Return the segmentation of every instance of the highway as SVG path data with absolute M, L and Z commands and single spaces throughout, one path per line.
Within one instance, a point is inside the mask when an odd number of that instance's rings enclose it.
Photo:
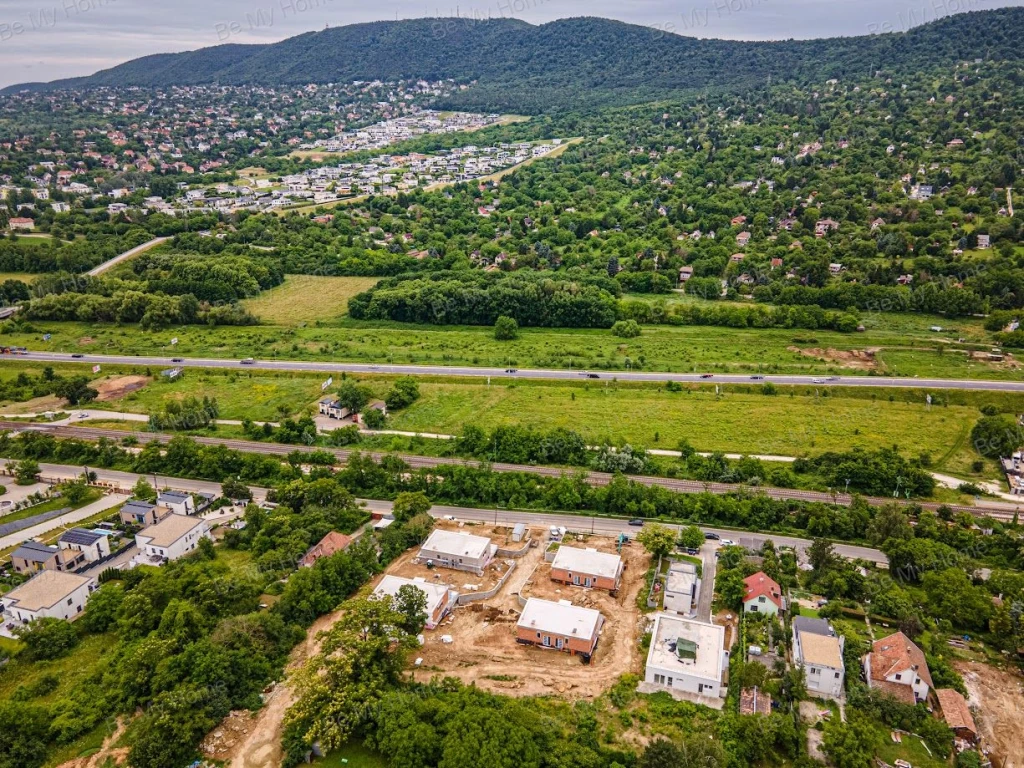
M 630 480 L 649 486 L 659 486 L 674 492 L 728 494 L 741 492 L 762 493 L 773 499 L 850 505 L 854 496 L 842 493 L 831 494 L 815 491 L 760 486 L 755 488 L 734 484 L 706 482 L 647 476 L 629 476 Z M 134 437 L 141 444 L 154 441 L 167 444 L 176 435 L 153 432 L 134 432 L 83 426 L 70 426 L 0 420 L 0 430 L 41 432 L 57 437 L 97 441 L 103 437 L 118 443 L 126 437 Z M 338 464 L 346 464 L 353 451 L 300 446 L 194 435 L 191 440 L 204 445 L 221 445 L 241 452 L 285 456 L 295 451 L 327 451 L 334 455 Z M 495 472 L 521 472 L 553 477 L 582 472 L 588 483 L 598 487 L 607 485 L 615 478 L 612 474 L 579 469 L 496 463 L 490 465 Z M 955 511 L 965 511 L 975 515 L 988 515 L 995 519 L 1009 521 L 1020 506 L 1009 503 L 988 502 L 975 506 L 950 506 Z M 397 455 L 413 469 L 464 465 L 475 467 L 481 466 L 484 462 L 456 458 Z M 868 502 L 877 507 L 889 503 L 894 499 L 866 497 Z M 389 453 L 362 452 L 378 462 Z M 941 504 L 922 501 L 921 508 L 936 510 Z
M 486 523 L 524 524 L 536 527 L 562 526 L 572 530 L 610 535 L 627 534 L 632 539 L 639 529 L 622 519 L 552 512 L 533 512 L 502 509 L 494 510 L 435 505 L 430 512 L 436 518 L 449 516 L 466 521 Z M 129 490 L 143 476 L 158 489 L 170 488 L 191 493 L 204 492 L 221 493 L 221 483 L 164 476 L 144 475 L 116 470 L 89 467 L 91 472 L 95 472 L 97 482 L 116 489 Z M 811 540 L 772 533 L 760 533 L 701 526 L 702 531 L 715 533 L 721 537 L 757 547 L 765 540 L 770 539 L 778 546 L 787 546 L 802 551 L 811 545 Z M 837 553 L 847 558 L 867 560 L 884 564 L 888 559 L 879 549 L 838 543 L 833 546 Z M 84 468 L 77 466 L 40 463 L 41 477 L 50 480 L 62 480 L 80 477 Z M 359 499 L 369 510 L 376 512 L 390 512 L 393 506 L 390 501 Z M 212 522 L 229 521 L 234 515 L 213 511 L 204 516 Z M 267 488 L 250 487 L 255 500 L 261 501 L 266 498 Z M 0 459 L 0 467 L 6 467 L 8 460 Z M 679 525 L 667 526 L 679 531 Z
M 501 368 L 458 366 L 376 365 L 351 363 L 269 360 L 256 360 L 247 364 L 237 360 L 218 358 L 178 358 L 154 356 L 112 355 L 31 351 L 14 358 L 28 361 L 54 363 L 115 364 L 173 367 L 171 366 L 288 372 L 383 374 L 426 376 L 447 376 L 508 379 L 577 380 L 589 377 L 602 381 L 667 382 L 718 384 L 747 384 L 764 381 L 783 386 L 826 386 L 843 387 L 949 389 L 983 391 L 1024 392 L 1024 381 L 996 381 L 857 376 L 767 375 L 755 379 L 750 375 L 622 371 L 585 372 L 577 370 L 547 369 L 516 369 L 512 374 Z

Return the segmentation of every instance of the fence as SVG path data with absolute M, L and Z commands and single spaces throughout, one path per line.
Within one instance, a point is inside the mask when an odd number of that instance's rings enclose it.
M 498 548 L 496 551 L 496 556 L 511 558 L 519 558 L 525 556 L 531 547 L 530 529 L 526 529 L 524 546 L 517 550 L 502 548 Z
M 457 600 L 457 605 L 466 605 L 470 603 L 488 599 L 495 596 L 502 588 L 511 575 L 516 570 L 518 563 L 514 560 L 508 561 L 509 569 L 501 578 L 493 588 L 485 592 L 477 592 L 460 594 Z
M 658 584 L 663 581 L 663 576 L 661 572 L 661 568 L 662 558 L 659 556 L 655 569 L 655 574 L 653 578 L 647 599 L 647 608 L 658 608 L 660 604 L 658 593 L 654 590 Z M 662 592 L 665 590 L 662 587 Z

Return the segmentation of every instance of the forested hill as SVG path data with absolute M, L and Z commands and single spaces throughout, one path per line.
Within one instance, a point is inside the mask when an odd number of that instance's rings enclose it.
M 696 39 L 600 18 L 573 18 L 536 26 L 515 20 L 425 19 L 352 25 L 305 34 L 270 45 L 225 45 L 183 53 L 145 57 L 83 78 L 8 88 L 54 89 L 120 85 L 159 86 L 209 83 L 280 85 L 414 77 L 476 81 L 476 85 L 452 98 L 452 106 L 500 111 L 538 112 L 554 108 L 637 102 L 704 89 L 730 88 L 773 80 L 821 80 L 828 77 L 860 76 L 879 70 L 893 74 L 976 59 L 1010 59 L 1019 55 L 1020 40 L 1024 38 L 1024 7 L 973 12 L 947 17 L 902 33 L 802 41 L 754 42 Z

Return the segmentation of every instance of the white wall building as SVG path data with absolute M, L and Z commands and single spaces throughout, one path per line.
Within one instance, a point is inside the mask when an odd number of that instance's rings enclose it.
M 665 613 L 658 613 L 656 617 L 646 664 L 645 681 L 668 690 L 676 690 L 712 698 L 724 698 L 723 674 L 728 664 L 728 653 L 725 649 L 725 627 L 692 620 Z
M 665 588 L 663 601 L 664 609 L 685 616 L 692 616 L 696 611 L 700 590 L 701 580 L 698 576 L 695 564 L 687 562 L 673 561 L 670 566 L 665 582 Z
M 439 566 L 482 574 L 483 570 L 493 558 L 497 548 L 488 538 L 464 533 L 435 529 L 422 546 L 418 556 L 421 561 L 429 561 Z
M 194 550 L 201 538 L 211 538 L 207 522 L 201 518 L 172 513 L 153 525 L 140 531 L 135 537 L 140 554 L 136 556 L 136 562 L 146 564 L 155 564 L 164 560 L 173 561 Z
M 70 550 L 83 553 L 87 562 L 94 562 L 100 560 L 110 554 L 109 538 L 103 534 L 80 528 L 73 528 L 60 536 L 57 543 L 61 550 Z
M 84 610 L 89 594 L 96 589 L 95 579 L 69 573 L 49 570 L 41 572 L 28 581 L 0 597 L 3 616 L 1 629 L 9 631 L 15 626 L 27 624 L 34 620 L 46 617 L 67 620 L 74 618 Z
M 827 621 L 800 616 L 793 619 L 793 663 L 803 667 L 806 686 L 810 694 L 830 698 L 842 698 L 845 675 L 845 667 L 843 659 L 844 638 L 837 635 Z
M 158 494 L 157 504 L 170 508 L 172 512 L 181 515 L 188 515 L 196 513 L 196 506 L 191 494 L 175 491 L 163 491 Z

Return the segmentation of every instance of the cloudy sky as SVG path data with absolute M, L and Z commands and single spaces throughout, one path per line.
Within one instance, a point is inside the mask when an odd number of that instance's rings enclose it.
M 533 24 L 580 15 L 603 16 L 692 36 L 743 39 L 805 38 L 902 30 L 953 13 L 1024 4 L 1024 0 L 438 0 L 377 0 L 372 3 L 354 0 L 0 0 L 0 85 L 84 75 L 146 54 L 188 50 L 223 43 L 268 43 L 310 30 L 372 20 L 433 16 L 515 17 Z

